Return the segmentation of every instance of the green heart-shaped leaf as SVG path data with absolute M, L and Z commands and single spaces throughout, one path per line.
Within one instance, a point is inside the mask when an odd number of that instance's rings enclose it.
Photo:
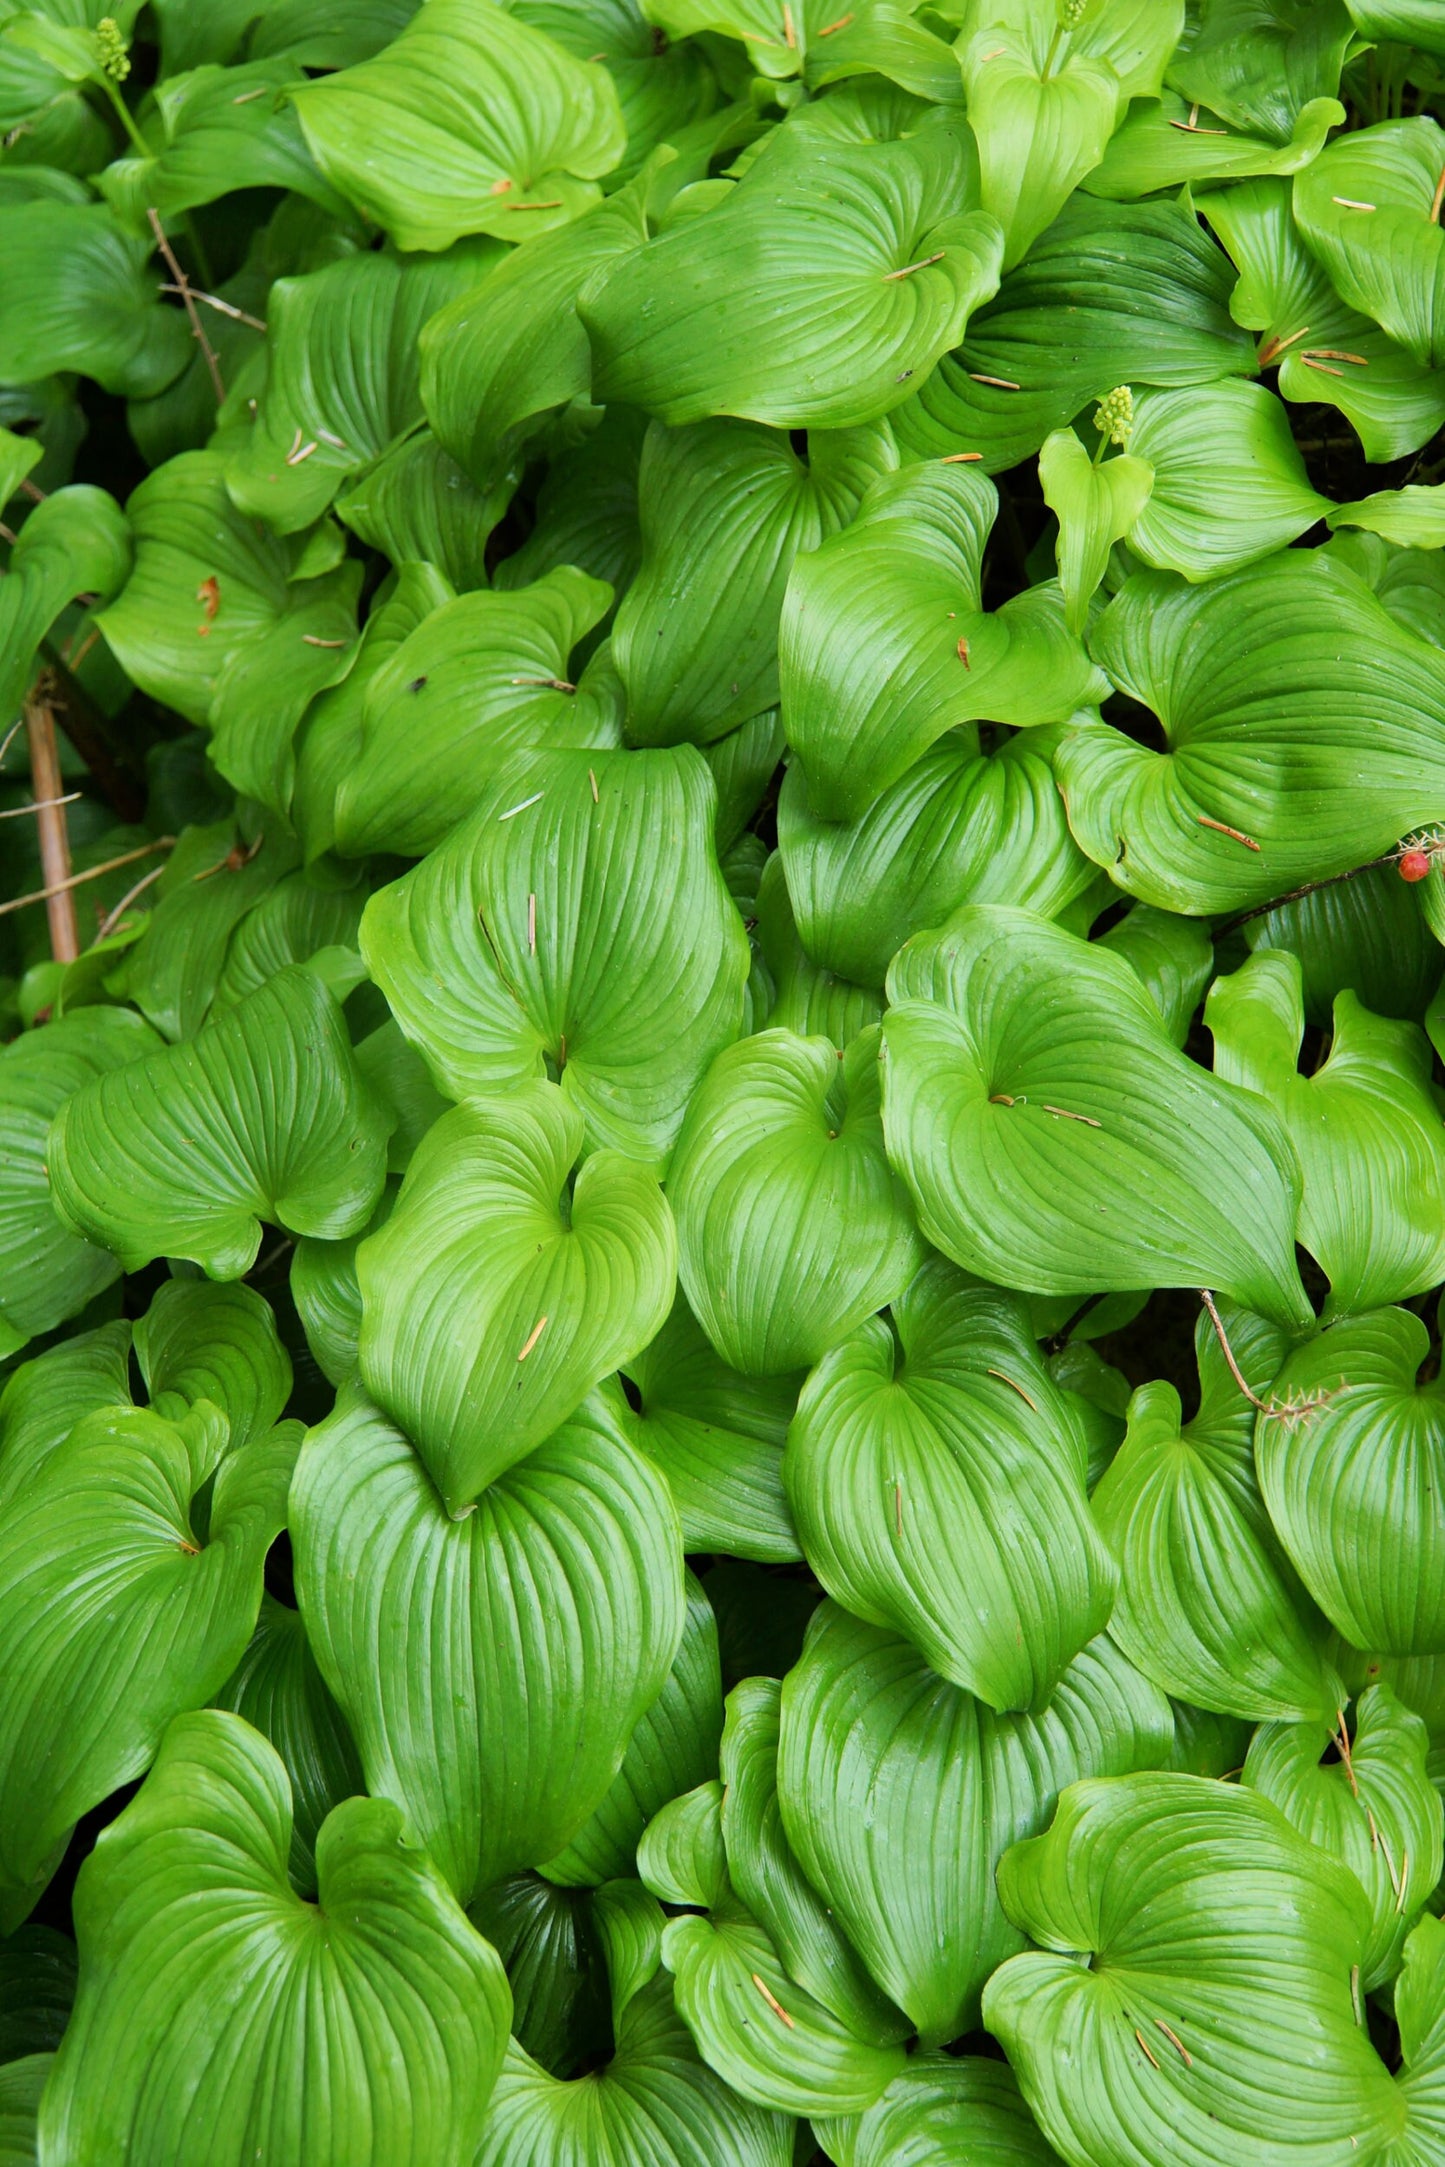
M 1214 194 L 1214 184 L 1241 176 L 1294 174 L 1318 156 L 1331 130 L 1345 121 L 1345 107 L 1334 96 L 1311 99 L 1294 116 L 1291 132 L 1283 142 L 1262 129 L 1233 132 L 1213 109 L 1166 89 L 1160 99 L 1136 103 L 1082 184 L 1091 196 L 1128 200 L 1166 188 L 1195 185 Z
M 170 1041 L 195 1037 L 212 1007 L 234 930 L 296 864 L 296 844 L 275 819 L 258 818 L 259 808 L 245 805 L 226 819 L 183 829 L 151 893 L 156 899 L 138 940 L 119 965 L 115 984 Z
M 1057 2167 L 1057 2158 L 1037 2128 L 1006 2064 L 971 2056 L 957 2059 L 941 2053 L 918 2052 L 867 2113 L 852 2118 L 816 2117 L 814 2131 L 838 2167 Z
M 1123 959 L 1022 911 L 967 905 L 939 931 L 918 937 L 896 958 L 889 977 L 890 1010 L 884 1021 L 884 1125 L 890 1156 L 910 1186 L 925 1236 L 965 1268 L 1001 1284 L 1061 1295 L 1135 1286 L 1210 1284 L 1291 1326 L 1313 1322 L 1292 1255 L 1300 1177 L 1283 1129 L 1255 1096 L 1218 1082 L 1177 1051 L 1147 991 Z
M 567 1102 L 584 1114 L 589 1148 L 611 1144 L 642 1160 L 666 1160 L 693 1088 L 715 1054 L 738 1034 L 748 959 L 746 936 L 718 869 L 712 838 L 715 795 L 704 761 L 685 746 L 672 751 L 551 753 L 514 758 L 488 788 L 474 814 L 410 875 L 373 897 L 362 923 L 362 951 L 404 1031 L 421 1049 L 440 1088 L 455 1095 L 497 1092 L 554 1073 Z
M 178 2160 L 204 2156 L 217 2167 L 239 2167 L 260 2152 L 346 2167 L 368 2155 L 412 2167 L 469 2167 L 484 2126 L 486 2107 L 504 2049 L 511 2001 L 497 1953 L 475 1931 L 389 1801 L 353 1798 L 330 1815 L 318 1839 L 319 1904 L 303 1903 L 286 1880 L 292 1806 L 285 1769 L 273 1749 L 237 1715 L 207 1711 L 175 1722 L 149 1781 L 99 1842 L 75 1895 L 83 1974 L 75 2016 L 43 2102 L 41 2144 L 46 2155 L 96 2163 L 131 2151 Z
M 502 1099 L 470 1101 L 446 1114 L 423 1137 L 388 1221 L 356 1253 L 363 1302 L 359 1362 L 367 1388 L 408 1429 L 453 1514 L 461 1516 L 488 1484 L 542 1443 L 600 1380 L 644 1347 L 667 1317 L 675 1291 L 676 1241 L 670 1212 L 652 1173 L 608 1149 L 591 1155 L 568 1196 L 566 1182 L 582 1141 L 582 1119 L 554 1086 L 538 1083 Z
M 1437 368 L 1445 358 L 1445 245 L 1438 218 L 1437 183 L 1445 162 L 1445 132 L 1433 118 L 1391 120 L 1341 137 L 1295 179 L 1293 213 L 1307 243 L 1324 266 L 1343 301 L 1375 321 L 1418 362 Z
M 1149 461 L 1124 453 L 1101 464 L 1093 461 L 1072 428 L 1052 432 L 1039 452 L 1039 474 L 1045 499 L 1058 520 L 1057 558 L 1069 629 L 1077 635 L 1087 629 L 1090 601 L 1104 577 L 1112 549 L 1136 524 L 1147 507 L 1156 476 Z
M 1313 490 L 1282 405 L 1263 386 L 1229 379 L 1184 391 L 1146 390 L 1136 399 L 1130 450 L 1154 468 L 1153 490 L 1128 533 L 1129 548 L 1148 565 L 1179 572 L 1192 581 L 1211 578 L 1265 556 L 1301 535 L 1330 509 L 1328 500 Z
M 390 1119 L 359 1074 L 337 1003 L 319 979 L 304 967 L 291 967 L 212 1024 L 195 1040 L 151 1055 L 126 1078 L 100 1076 L 61 1108 L 51 1133 L 49 1157 L 52 1196 L 66 1225 L 111 1249 L 131 1271 L 159 1256 L 190 1257 L 214 1278 L 240 1279 L 257 1257 L 264 1219 L 294 1233 L 339 1239 L 363 1227 L 381 1192 Z
M 126 522 L 112 498 L 103 491 L 80 484 L 59 491 L 31 510 L 10 552 L 7 573 L 0 590 L 0 711 L 13 716 L 20 711 L 34 671 L 36 652 L 67 603 L 84 592 L 108 598 L 124 584 L 131 565 L 131 544 Z
M 822 1359 L 804 1386 L 783 1459 L 784 1478 L 806 1556 L 829 1593 L 860 1617 L 905 1634 L 935 1670 L 998 1709 L 1046 1708 L 1066 1667 L 1109 1621 L 1115 1577 L 1087 1509 L 1085 1436 L 1040 1360 L 1022 1303 L 967 1284 L 943 1259 L 932 1259 L 894 1303 L 892 1325 L 874 1317 Z
M 497 1479 L 462 1522 L 451 1520 L 422 1463 L 400 1433 L 352 1387 L 307 1442 L 292 1489 L 291 1516 L 301 1611 L 321 1671 L 346 1714 L 373 1792 L 398 1800 L 451 1884 L 465 1898 L 505 1874 L 557 1855 L 607 1796 L 638 1723 L 664 1686 L 684 1625 L 683 1566 L 678 1526 L 660 1476 L 628 1443 L 607 1399 L 593 1399 L 523 1464 Z M 407 1651 L 398 1660 L 376 1663 L 379 1643 Z
M 218 1286 L 199 1281 L 167 1280 L 157 1289 L 147 1313 L 134 1326 L 135 1351 L 152 1407 L 159 1414 L 177 1422 L 200 1400 L 210 1401 L 227 1419 L 231 1449 L 254 1441 L 278 1422 L 292 1390 L 292 1367 L 269 1304 L 251 1288 L 240 1285 Z
M 777 1782 L 784 1827 L 801 1866 L 879 1983 L 912 2018 L 926 2043 L 950 2042 L 978 2022 L 979 1994 L 996 1965 L 1024 1944 L 999 1907 L 994 1870 L 1008 1843 L 1045 1826 L 1060 1789 L 1083 1774 L 1115 1775 L 1161 1764 L 1168 1756 L 1173 1721 L 1167 1701 L 1103 1637 L 1076 1659 L 1043 1715 L 998 1717 L 967 1693 L 938 1677 L 908 1644 L 825 1603 L 816 1614 L 800 1661 L 784 1682 Z
M 109 208 L 101 203 L 38 201 L 5 204 L 0 213 L 0 379 L 23 384 L 66 370 L 93 376 L 107 391 L 141 399 L 161 392 L 179 375 L 189 359 L 190 335 L 183 314 L 161 302 L 151 261 L 153 239 L 137 239 L 126 233 Z

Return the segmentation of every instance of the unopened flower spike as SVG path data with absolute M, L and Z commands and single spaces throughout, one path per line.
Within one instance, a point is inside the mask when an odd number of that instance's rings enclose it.
M 1100 401 L 1094 417 L 1094 425 L 1110 442 L 1121 447 L 1127 446 L 1134 426 L 1134 406 L 1132 390 L 1127 384 L 1115 388 Z
M 104 74 L 112 81 L 118 83 L 124 81 L 131 73 L 131 63 L 128 54 L 128 42 L 114 18 L 105 17 L 98 24 L 96 30 L 99 63 Z
M 1060 27 L 1066 30 L 1072 30 L 1079 26 L 1087 12 L 1089 0 L 1059 0 L 1058 16 Z

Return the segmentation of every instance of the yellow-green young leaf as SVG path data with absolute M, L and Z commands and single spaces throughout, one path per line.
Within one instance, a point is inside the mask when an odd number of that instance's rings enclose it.
M 1166 188 L 1195 185 L 1208 192 L 1201 200 L 1211 202 L 1216 183 L 1244 176 L 1295 174 L 1317 156 L 1331 131 L 1345 120 L 1346 110 L 1336 97 L 1311 99 L 1295 114 L 1290 135 L 1282 142 L 1260 129 L 1235 132 L 1213 111 L 1166 88 L 1161 98 L 1137 103 L 1112 138 L 1101 161 L 1081 183 L 1090 195 L 1128 200 Z
M 1357 430 L 1368 462 L 1383 463 L 1419 448 L 1445 420 L 1445 377 L 1418 361 L 1369 319 L 1340 299 L 1327 272 L 1308 250 L 1293 219 L 1289 182 L 1263 178 L 1209 193 L 1207 218 L 1241 272 L 1230 307 L 1239 323 L 1261 333 L 1259 353 L 1264 364 L 1277 364 L 1279 393 L 1291 401 L 1329 404 L 1343 412 Z
M 73 1334 L 12 1369 L 0 1397 L 0 1507 L 27 1485 L 34 1470 L 65 1440 L 81 1417 L 100 1409 L 128 1409 L 133 1405 L 130 1381 L 131 1326 L 121 1318 L 91 1331 Z
M 1304 1175 L 1297 1234 L 1331 1281 L 1325 1320 L 1399 1301 L 1438 1285 L 1445 1274 L 1445 1132 L 1433 1092 L 1431 1046 L 1418 1025 L 1372 1014 L 1349 991 L 1337 994 L 1328 1056 L 1307 1079 L 1297 1066 L 1305 1025 L 1300 964 L 1288 950 L 1259 950 L 1240 971 L 1215 981 L 1206 1006 L 1206 1021 L 1214 1037 L 1216 1074 L 1269 1100 L 1288 1130 Z
M 534 585 L 505 593 L 470 593 L 448 602 L 425 618 L 372 672 L 361 700 L 359 740 L 335 798 L 335 848 L 350 858 L 383 852 L 422 857 L 476 808 L 488 785 L 519 749 L 614 748 L 620 744 L 624 701 L 605 648 L 571 681 L 571 656 L 578 642 L 600 622 L 613 599 L 610 587 L 569 566 L 554 570 Z
M 808 433 L 803 459 L 783 433 L 738 421 L 714 420 L 683 430 L 652 424 L 645 441 L 638 481 L 642 552 L 638 573 L 618 607 L 612 650 L 627 694 L 627 729 L 635 744 L 710 743 L 778 702 L 778 621 L 794 559 L 847 526 L 872 483 L 896 467 L 896 455 L 887 425 Z
M 41 2154 L 91 2167 L 128 2157 L 166 2159 L 181 2167 L 235 2167 L 264 2156 L 346 2167 L 366 2158 L 400 2167 L 471 2167 L 506 2040 L 511 2000 L 497 1952 L 475 1931 L 390 1801 L 353 1798 L 330 1814 L 317 1840 L 319 1903 L 304 1903 L 286 1880 L 292 1804 L 285 1768 L 272 1747 L 237 1715 L 210 1710 L 175 1722 L 151 1777 L 87 1859 L 75 1898 L 83 1977 L 75 2015 L 42 2104 Z
M 1151 463 L 1126 452 L 1096 465 L 1072 428 L 1054 432 L 1046 439 L 1039 456 L 1039 472 L 1044 498 L 1058 519 L 1057 557 L 1067 625 L 1076 635 L 1087 628 L 1090 601 L 1102 581 L 1114 544 L 1130 532 L 1147 506 L 1156 476 Z
M 1000 219 L 1006 234 L 1005 265 L 1012 267 L 1053 220 L 1081 178 L 1097 165 L 1131 98 L 1158 94 L 1164 68 L 1184 28 L 1183 0 L 1100 0 L 1097 5 L 1067 8 L 1057 0 L 967 0 L 959 46 L 971 127 L 978 138 L 984 207 Z
M 295 1234 L 340 1239 L 364 1226 L 381 1192 L 391 1118 L 360 1075 L 336 1000 L 312 971 L 293 965 L 214 1023 L 196 1039 L 149 1056 L 130 1075 L 99 1078 L 62 1107 L 51 1133 L 49 1160 L 53 1199 L 65 1225 L 112 1250 L 131 1271 L 160 1256 L 191 1258 L 215 1279 L 239 1279 L 256 1259 L 265 1220 Z
M 809 805 L 807 779 L 798 760 L 789 765 L 777 801 L 779 851 L 801 937 L 815 963 L 861 985 L 882 987 L 892 955 L 914 934 L 941 923 L 964 902 L 1000 901 L 1056 918 L 1097 879 L 1097 870 L 1073 841 L 1050 761 L 1057 732 L 1039 729 L 1009 735 L 988 755 L 973 749 L 967 732 L 947 733 L 850 823 L 818 819 Z
M 956 103 L 961 94 L 956 61 L 947 48 L 914 19 L 910 0 L 863 0 L 848 16 L 840 18 L 829 0 L 796 0 L 785 21 L 780 12 L 781 0 L 656 0 L 650 15 L 675 39 L 711 33 L 745 42 L 750 66 L 763 78 L 784 79 L 799 75 L 811 90 L 849 76 L 878 74 L 925 99 Z
M 1090 646 L 1117 687 L 1158 715 L 1167 749 L 1157 752 L 1104 722 L 1080 726 L 1061 744 L 1055 763 L 1077 841 L 1123 890 L 1165 909 L 1197 915 L 1247 908 L 1308 882 L 1357 868 L 1445 808 L 1445 654 L 1402 628 L 1359 575 L 1334 555 L 1286 550 L 1267 561 L 1196 588 L 1154 571 L 1133 574 L 1097 621 Z
M 743 2098 L 793 2116 L 866 2110 L 904 2066 L 904 2046 L 862 2039 L 787 1974 L 768 1935 L 732 1897 L 707 1918 L 686 1915 L 672 1919 L 663 1933 L 663 1961 L 673 1975 L 676 2004 L 705 2061 Z
M 295 1477 L 290 1505 L 300 1611 L 321 1672 L 347 1716 L 372 1793 L 397 1800 L 450 1883 L 464 1899 L 506 1874 L 555 1856 L 576 1835 L 610 1790 L 640 1719 L 664 1687 L 684 1626 L 683 1563 L 678 1525 L 660 1475 L 626 1440 L 608 1396 L 592 1398 L 541 1448 L 491 1486 L 465 1520 L 450 1519 L 415 1450 L 353 1386 L 327 1421 L 311 1432 Z M 378 1663 L 378 1646 L 396 1654 Z
M 966 905 L 941 930 L 916 938 L 893 962 L 884 1025 L 884 1122 L 889 1154 L 911 1189 L 924 1235 L 968 1271 L 1030 1292 L 1085 1295 L 1106 1288 L 1209 1285 L 1292 1327 L 1309 1327 L 1314 1315 L 1300 1282 L 1292 1248 L 1300 1175 L 1283 1128 L 1261 1101 L 1212 1077 L 1177 1050 L 1148 992 L 1124 959 L 1022 911 Z
M 692 1098 L 672 1162 L 667 1191 L 678 1221 L 679 1270 L 692 1311 L 725 1361 L 748 1375 L 781 1375 L 805 1368 L 902 1292 L 924 1256 L 907 1191 L 885 1157 L 879 1093 L 877 1030 L 861 1031 L 841 1058 L 829 1040 L 774 1029 L 746 1039 L 719 1055 Z
M 160 1045 L 154 1031 L 129 1009 L 93 1008 L 21 1036 L 0 1054 L 0 1142 L 6 1174 L 0 1196 L 0 1348 L 8 1355 L 77 1312 L 121 1274 L 118 1261 L 90 1239 L 81 1238 L 55 1214 L 46 1164 L 47 1141 L 55 1114 L 74 1094 L 98 1078 L 147 1056 Z
M 33 1908 L 80 1816 L 147 1768 L 172 1715 L 204 1704 L 230 1674 L 250 1638 L 260 1603 L 265 1555 L 285 1521 L 286 1493 L 301 1434 L 293 1422 L 228 1453 L 225 1422 L 204 1402 L 178 1426 L 146 1409 L 87 1414 L 9 1505 L 0 1539 L 0 1624 L 8 1654 L 0 1698 L 0 1914 L 11 1927 Z
M 1050 1832 L 1008 1852 L 999 1869 L 999 1890 L 1007 1912 L 1039 1947 L 1000 1968 L 984 1994 L 984 2021 L 1000 2040 L 1046 2138 L 1076 2167 L 1215 2167 L 1222 2158 L 1250 2167 L 1282 2160 L 1395 2159 L 1420 2167 L 1432 2154 L 1404 2139 L 1410 2118 L 1365 2029 L 1357 1977 L 1369 1935 L 1369 1905 L 1356 1878 L 1308 1843 L 1259 1792 L 1181 1774 L 1144 1774 L 1113 1783 L 1082 1782 L 1065 1792 Z
M 721 1827 L 722 1784 L 714 1778 L 666 1804 L 650 1822 L 638 1846 L 638 1872 L 645 1885 L 661 1902 L 691 1908 L 712 1909 L 725 1901 L 728 1893 L 728 1864 Z
M 650 1343 L 622 1365 L 641 1405 L 623 1419 L 633 1441 L 662 1469 L 676 1504 L 688 1553 L 713 1551 L 770 1563 L 797 1562 L 801 1555 L 781 1477 L 781 1456 L 801 1377 L 748 1378 L 728 1366 L 714 1350 L 679 1292 L 669 1318 Z M 6 1403 L 0 1398 L 0 1426 Z
M 1058 2158 L 1040 2133 L 1006 2064 L 973 2056 L 959 2058 L 940 2052 L 918 2051 L 869 2110 L 855 2117 L 814 2117 L 814 2132 L 837 2167 L 954 2167 L 1057 2167 Z
M 1405 1656 L 1445 1653 L 1445 1538 L 1439 1503 L 1445 1478 L 1445 1389 L 1439 1379 L 1416 1383 L 1431 1343 L 1424 1323 L 1408 1311 L 1389 1309 L 1343 1321 L 1297 1350 L 1284 1365 L 1256 1428 L 1255 1453 L 1263 1496 L 1281 1540 L 1313 1596 L 1354 1647 Z
M 1367 1690 L 1355 1707 L 1353 1740 L 1345 1732 L 1348 1760 L 1341 1757 L 1340 1735 L 1344 1714 L 1316 1724 L 1272 1723 L 1259 1726 L 1250 1747 L 1240 1781 L 1272 1800 L 1301 1834 L 1352 1870 L 1370 1900 L 1371 1926 L 1361 1963 L 1361 1986 L 1369 1992 L 1398 1972 L 1405 1941 L 1439 1879 L 1442 1857 L 1442 1802 L 1426 1771 L 1428 1736 L 1424 1722 L 1400 1703 L 1387 1684 Z M 1328 1765 L 1320 1757 L 1334 1748 Z
M 1408 549 L 1435 550 L 1445 545 L 1445 487 L 1408 485 L 1397 490 L 1377 492 L 1354 502 L 1332 508 L 1326 517 L 1331 528 L 1357 527 L 1378 535 L 1388 542 Z
M 1085 1435 L 1042 1364 L 1022 1302 L 970 1284 L 942 1259 L 934 1258 L 893 1305 L 892 1324 L 874 1317 L 819 1362 L 804 1387 L 784 1455 L 783 1474 L 805 1554 L 829 1593 L 858 1616 L 905 1634 L 936 1671 L 999 1710 L 1043 1709 L 1078 1652 L 1107 1624 L 1114 1598 L 1115 1572 L 1088 1512 Z
M 317 961 L 315 967 L 323 971 L 325 951 L 339 949 L 355 951 L 366 891 L 359 884 L 348 887 L 324 885 L 303 870 L 285 875 L 238 924 L 227 945 L 226 959 L 217 983 L 212 1016 L 234 1007 L 289 965 Z
M 805 778 L 809 806 L 821 820 L 856 820 L 947 731 L 980 718 L 1026 727 L 1059 722 L 1103 696 L 1106 681 L 1065 625 L 1061 593 L 1052 583 L 1026 590 L 995 612 L 983 612 L 981 597 L 982 558 L 998 505 L 994 485 L 969 466 L 932 463 L 907 467 L 875 484 L 849 527 L 797 561 L 788 587 L 778 639 L 784 723 Z
M 1046 1826 L 1060 1788 L 1082 1775 L 1120 1775 L 1166 1762 L 1174 1729 L 1169 1704 L 1102 1636 L 1072 1664 L 1046 1713 L 1001 1717 L 936 1675 L 909 1644 L 824 1603 L 811 1624 L 802 1657 L 783 1683 L 777 1784 L 784 1828 L 797 1860 L 878 1983 L 913 2020 L 926 2043 L 950 2042 L 978 2024 L 979 1996 L 994 1967 L 1024 1944 L 998 1905 L 994 1871 L 1007 1845 Z
M 1426 52 L 1445 55 L 1445 30 L 1431 0 L 1345 0 L 1350 14 L 1358 30 L 1366 36 L 1394 39 L 1413 44 Z
M 362 923 L 362 950 L 402 1029 L 423 1053 L 439 1087 L 453 1096 L 503 1091 L 551 1074 L 585 1121 L 587 1147 L 614 1146 L 651 1163 L 666 1162 L 692 1091 L 714 1055 L 738 1035 L 749 956 L 746 934 L 722 880 L 713 845 L 715 787 L 699 753 L 684 747 L 650 752 L 560 752 L 515 756 L 489 786 L 475 813 L 407 877 L 373 896 Z
M 308 527 L 324 513 L 342 482 L 422 420 L 417 342 L 421 328 L 438 310 L 484 281 L 504 252 L 499 242 L 461 246 L 443 257 L 398 258 L 390 253 L 366 253 L 326 264 L 303 277 L 280 279 L 270 289 L 267 304 L 267 368 L 253 424 L 226 459 L 224 479 L 238 509 L 282 534 Z
M 1240 1390 L 1206 1314 L 1200 1316 L 1195 1335 L 1200 1388 L 1199 1412 L 1184 1424 L 1178 1391 L 1162 1379 L 1142 1386 L 1129 1403 L 1127 1436 L 1093 1494 L 1094 1517 L 1119 1566 L 1121 1585 L 1109 1629 L 1130 1658 L 1165 1691 L 1197 1707 L 1250 1720 L 1331 1721 L 1345 1693 L 1329 1655 L 1325 1627 L 1294 1578 L 1261 1499 L 1252 1450 L 1255 1408 Z M 1226 1304 L 1222 1317 L 1234 1357 L 1255 1395 L 1265 1399 L 1287 1349 L 1284 1335 L 1260 1319 Z
M 1145 390 L 1136 397 L 1130 451 L 1154 468 L 1153 490 L 1127 534 L 1129 549 L 1151 567 L 1180 572 L 1192 582 L 1212 578 L 1268 555 L 1301 534 L 1332 509 L 1310 484 L 1283 405 L 1258 384 L 1227 380 L 1185 391 Z
M 387 1223 L 356 1252 L 362 1299 L 359 1370 L 373 1396 L 408 1430 L 452 1514 L 461 1516 L 490 1482 L 541 1444 L 598 1382 L 645 1347 L 668 1316 L 676 1287 L 676 1240 L 670 1210 L 651 1171 L 606 1148 L 589 1156 L 569 1194 L 567 1183 L 582 1142 L 582 1119 L 553 1085 L 522 1086 L 509 1097 L 469 1101 L 445 1114 L 423 1137 Z
M 1438 368 L 1445 359 L 1445 239 L 1437 216 L 1436 189 L 1445 161 L 1445 132 L 1433 118 L 1422 116 L 1383 123 L 1342 136 L 1295 179 L 1293 198 L 1294 215 L 1307 243 L 1324 266 L 1343 301 L 1374 320 L 1419 363 Z
M 940 108 L 914 136 L 886 143 L 828 140 L 813 132 L 782 129 L 723 200 L 596 272 L 579 297 L 578 311 L 592 341 L 596 399 L 638 405 L 672 425 L 729 413 L 784 427 L 844 427 L 875 420 L 897 406 L 961 336 L 971 311 L 997 287 L 1002 239 L 998 221 L 977 209 L 977 154 L 965 122 Z
M 598 181 L 615 167 L 625 150 L 626 132 L 612 82 L 601 65 L 584 66 L 547 37 L 489 0 L 426 0 L 395 40 L 374 58 L 298 87 L 293 95 L 308 144 L 324 174 L 357 208 L 384 228 L 401 249 L 440 250 L 466 234 L 487 233 L 508 241 L 520 241 L 577 217 L 599 199 Z

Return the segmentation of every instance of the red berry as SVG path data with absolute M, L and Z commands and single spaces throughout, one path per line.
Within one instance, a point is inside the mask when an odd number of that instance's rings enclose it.
M 1427 851 L 1415 849 L 1406 851 L 1399 858 L 1399 874 L 1405 881 L 1413 883 L 1421 881 L 1427 877 L 1431 869 L 1431 856 Z

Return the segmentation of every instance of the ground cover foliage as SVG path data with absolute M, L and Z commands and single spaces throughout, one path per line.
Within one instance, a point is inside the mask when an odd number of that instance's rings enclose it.
M 1429 0 L 163 0 L 0 0 L 0 2008 L 0 2163 L 138 2167 L 1445 2167 L 1445 1401 L 1438 1313 L 1445 1263 L 1445 9 Z

